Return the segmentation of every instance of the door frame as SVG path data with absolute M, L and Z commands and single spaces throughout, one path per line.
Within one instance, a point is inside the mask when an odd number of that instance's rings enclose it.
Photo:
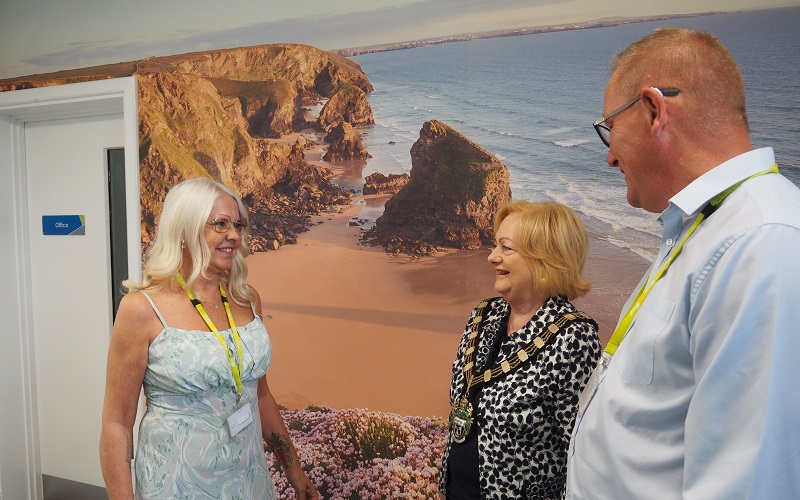
M 136 77 L 101 80 L 14 91 L 0 92 L 0 235 L 9 251 L 6 258 L 0 259 L 0 274 L 5 277 L 6 285 L 0 288 L 0 314 L 7 320 L 5 333 L 0 332 L 0 380 L 5 381 L 0 386 L 0 443 L 0 497 L 40 499 L 43 495 L 36 400 L 36 377 L 33 336 L 30 252 L 28 225 L 25 143 L 25 124 L 31 122 L 122 114 L 124 123 L 125 174 L 128 253 L 128 268 L 131 279 L 141 280 L 141 226 L 138 135 L 138 102 Z

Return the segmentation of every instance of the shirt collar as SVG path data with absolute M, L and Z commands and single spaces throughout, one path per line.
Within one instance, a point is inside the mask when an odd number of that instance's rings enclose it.
M 773 149 L 769 146 L 744 153 L 721 164 L 700 176 L 671 198 L 669 206 L 662 215 L 662 219 L 670 209 L 674 206 L 681 210 L 686 217 L 697 213 L 715 196 L 733 185 L 757 173 L 769 168 L 775 162 Z

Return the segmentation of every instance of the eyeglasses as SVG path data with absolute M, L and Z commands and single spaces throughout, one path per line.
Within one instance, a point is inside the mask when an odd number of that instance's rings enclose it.
M 234 222 L 229 219 L 225 216 L 219 216 L 212 221 L 207 221 L 207 224 L 212 226 L 215 231 L 219 233 L 228 233 L 233 226 L 240 235 L 246 232 L 248 228 L 248 219 L 240 219 Z
M 610 128 L 605 124 L 609 119 L 631 107 L 642 98 L 638 95 L 637 97 L 626 103 L 593 123 L 593 126 L 604 144 L 609 148 L 610 138 Z M 662 89 L 654 87 L 653 88 L 665 97 L 677 96 L 681 90 L 674 88 L 670 88 Z

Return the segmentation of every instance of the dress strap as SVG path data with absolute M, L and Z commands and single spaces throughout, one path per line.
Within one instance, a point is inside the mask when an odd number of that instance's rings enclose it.
M 259 316 L 255 308 L 255 303 L 251 301 L 250 303 L 251 305 L 251 309 L 254 315 L 254 317 L 259 317 Z
M 143 291 L 140 291 L 150 304 L 156 314 L 162 323 L 163 327 L 167 327 L 167 325 L 159 310 L 157 308 L 150 297 L 149 297 L 147 293 Z

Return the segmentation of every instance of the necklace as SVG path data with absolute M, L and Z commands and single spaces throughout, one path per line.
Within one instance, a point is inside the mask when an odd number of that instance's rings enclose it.
M 207 307 L 212 306 L 216 309 L 218 310 L 221 304 L 217 303 L 213 303 L 209 301 L 204 300 L 199 297 L 195 296 L 196 299 L 203 305 Z
M 564 328 L 574 321 L 583 321 L 591 323 L 597 330 L 597 323 L 589 316 L 579 311 L 569 312 L 560 316 L 535 337 L 532 342 L 506 359 L 492 367 L 488 367 L 480 374 L 476 373 L 475 356 L 484 312 L 491 299 L 487 299 L 480 304 L 471 324 L 465 349 L 464 363 L 465 383 L 462 395 L 453 404 L 449 419 L 449 425 L 451 438 L 454 442 L 463 443 L 469 434 L 473 426 L 474 414 L 471 398 L 476 388 L 488 384 L 514 371 L 530 359 Z
M 194 296 L 199 302 L 205 306 L 213 306 L 217 311 L 220 307 L 220 303 L 214 302 L 210 301 L 212 300 L 207 301 L 198 296 Z
M 465 388 L 463 394 L 456 401 L 453 405 L 449 418 L 449 427 L 452 440 L 458 443 L 463 443 L 469 434 L 473 424 L 473 406 L 470 401 L 469 397 L 469 393 L 474 373 L 472 369 L 474 365 L 474 353 L 476 346 L 480 327 L 483 317 L 483 313 L 489 302 L 488 299 L 481 302 L 470 326 L 470 331 L 466 345 L 464 364 L 465 380 Z

